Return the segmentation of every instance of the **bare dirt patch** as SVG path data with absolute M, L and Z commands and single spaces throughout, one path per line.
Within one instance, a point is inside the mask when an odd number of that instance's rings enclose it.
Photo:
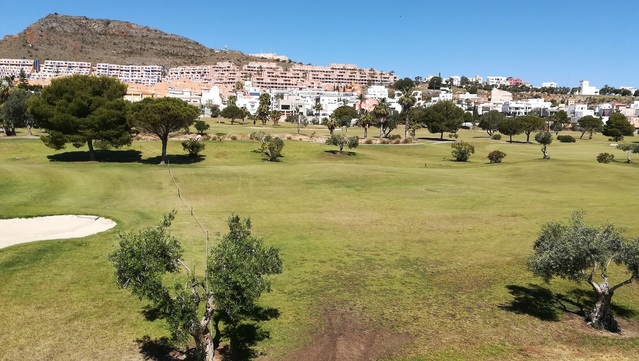
M 326 309 L 323 313 L 324 326 L 316 335 L 312 335 L 313 343 L 288 355 L 287 360 L 316 361 L 364 361 L 375 360 L 399 354 L 404 347 L 412 341 L 413 337 L 377 326 L 374 322 L 354 313 L 356 312 L 334 309 Z

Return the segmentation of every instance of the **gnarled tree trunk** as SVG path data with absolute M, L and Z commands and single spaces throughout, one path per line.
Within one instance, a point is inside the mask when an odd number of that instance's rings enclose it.
M 599 290 L 595 290 L 597 298 L 594 308 L 587 315 L 586 319 L 591 326 L 598 329 L 604 329 L 613 332 L 619 332 L 620 328 L 611 311 L 611 300 L 614 292 L 608 288 L 607 281 L 599 285 Z

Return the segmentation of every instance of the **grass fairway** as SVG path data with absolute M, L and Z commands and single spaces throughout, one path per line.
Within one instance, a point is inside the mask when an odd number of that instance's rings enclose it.
M 424 130 L 417 145 L 360 145 L 353 155 L 334 154 L 335 147 L 309 142 L 286 140 L 281 163 L 268 163 L 257 153 L 258 143 L 247 141 L 208 141 L 202 162 L 187 164 L 174 155 L 171 170 L 184 196 L 215 241 L 215 232 L 226 232 L 226 220 L 232 212 L 252 219 L 254 234 L 281 249 L 285 272 L 273 278 L 273 292 L 262 297 L 262 306 L 279 310 L 279 316 L 257 325 L 258 342 L 250 346 L 261 358 L 269 360 L 325 360 L 327 349 L 339 349 L 335 359 L 376 357 L 393 360 L 511 360 L 516 359 L 633 360 L 639 343 L 639 286 L 623 286 L 613 297 L 614 310 L 626 332 L 618 336 L 588 329 L 578 316 L 563 311 L 557 302 L 542 302 L 560 293 L 573 301 L 585 286 L 559 280 L 546 284 L 526 270 L 526 260 L 542 224 L 551 219 L 566 220 L 574 209 L 584 209 L 589 223 L 609 221 L 626 228 L 626 236 L 638 237 L 636 187 L 639 171 L 636 164 L 598 164 L 594 157 L 605 151 L 624 161 L 626 154 L 611 147 L 603 135 L 571 144 L 554 142 L 547 148 L 552 159 L 543 161 L 539 145 L 490 140 L 480 131 L 460 131 L 460 139 L 473 143 L 477 150 L 468 163 L 451 162 L 450 141 L 437 142 Z M 0 360 L 110 360 L 143 359 L 149 348 L 141 339 L 160 340 L 170 334 L 162 321 L 147 321 L 142 312 L 145 304 L 117 287 L 107 256 L 117 242 L 116 233 L 158 223 L 164 212 L 179 210 L 172 231 L 185 246 L 187 262 L 202 270 L 204 266 L 204 235 L 178 197 L 167 168 L 146 160 L 159 156 L 160 142 L 136 142 L 127 150 L 101 154 L 107 161 L 86 163 L 72 148 L 57 153 L 45 147 L 40 140 L 0 139 L 0 218 L 60 214 L 96 214 L 119 222 L 112 231 L 80 239 L 37 242 L 0 249 Z M 254 132 L 258 127 L 212 123 L 210 133 L 238 134 Z M 496 148 L 508 154 L 503 164 L 487 164 L 486 155 Z M 302 128 L 303 134 L 327 135 L 325 128 Z M 170 142 L 168 154 L 183 154 L 179 142 Z M 295 133 L 296 129 L 286 126 L 267 130 L 277 133 Z M 362 129 L 349 129 L 348 134 L 362 136 Z

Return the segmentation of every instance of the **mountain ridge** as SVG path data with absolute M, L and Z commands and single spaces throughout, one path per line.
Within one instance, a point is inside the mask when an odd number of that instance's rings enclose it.
M 78 61 L 97 63 L 109 63 L 127 65 L 161 65 L 167 67 L 212 64 L 218 62 L 227 61 L 240 65 L 253 61 L 274 61 L 272 60 L 250 56 L 236 50 L 219 50 L 211 49 L 195 41 L 182 36 L 167 33 L 157 29 L 124 21 L 105 19 L 94 19 L 83 16 L 70 16 L 54 13 L 38 20 L 16 35 L 6 35 L 0 42 L 0 57 L 14 59 L 28 59 Z

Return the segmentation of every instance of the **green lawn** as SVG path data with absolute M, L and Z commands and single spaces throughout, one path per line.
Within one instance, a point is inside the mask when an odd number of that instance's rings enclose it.
M 433 141 L 439 136 L 420 131 L 416 145 L 360 145 L 353 155 L 334 154 L 335 146 L 286 139 L 281 162 L 268 164 L 256 151 L 259 143 L 247 141 L 207 141 L 202 162 L 186 163 L 179 142 L 170 142 L 171 169 L 184 197 L 215 242 L 217 232 L 226 233 L 226 220 L 232 212 L 253 219 L 253 233 L 281 249 L 285 272 L 273 278 L 273 292 L 262 297 L 262 306 L 279 310 L 279 316 L 259 324 L 259 330 L 268 335 L 251 347 L 268 360 L 291 359 L 297 350 L 314 344 L 338 316 L 378 336 L 376 343 L 395 343 L 383 357 L 400 360 L 634 359 L 639 342 L 639 289 L 635 284 L 621 288 L 614 297 L 615 309 L 627 331 L 622 337 L 593 331 L 554 304 L 546 306 L 539 301 L 551 293 L 569 295 L 575 290 L 587 290 L 585 286 L 556 280 L 547 285 L 527 272 L 525 263 L 541 225 L 551 219 L 566 220 L 574 209 L 584 209 L 591 224 L 607 220 L 625 228 L 628 237 L 639 237 L 639 225 L 635 220 L 638 165 L 621 163 L 599 164 L 594 158 L 601 152 L 613 153 L 620 161 L 626 158 L 601 135 L 572 144 L 554 142 L 547 148 L 552 159 L 543 161 L 539 145 L 490 140 L 482 131 L 460 131 L 460 139 L 474 144 L 476 151 L 468 163 L 451 162 L 450 141 Z M 146 304 L 118 288 L 106 255 L 114 249 L 118 233 L 157 223 L 165 211 L 179 210 L 172 231 L 184 245 L 187 261 L 200 271 L 204 266 L 205 237 L 178 196 L 166 166 L 152 164 L 161 151 L 159 142 L 135 141 L 129 149 L 100 154 L 102 162 L 86 162 L 74 147 L 56 153 L 36 139 L 0 139 L 0 218 L 57 214 L 95 214 L 114 219 L 119 225 L 111 231 L 81 239 L 37 242 L 0 249 L 0 359 L 83 360 L 143 359 L 140 340 L 147 336 L 153 341 L 169 335 L 163 321 L 146 321 L 142 312 Z M 295 127 L 232 125 L 211 120 L 209 134 L 246 134 L 263 129 L 277 134 L 296 133 Z M 503 164 L 489 164 L 486 155 L 497 148 L 507 154 Z M 301 134 L 320 136 L 329 134 L 325 127 L 302 127 Z M 363 129 L 353 128 L 347 134 L 363 136 Z

